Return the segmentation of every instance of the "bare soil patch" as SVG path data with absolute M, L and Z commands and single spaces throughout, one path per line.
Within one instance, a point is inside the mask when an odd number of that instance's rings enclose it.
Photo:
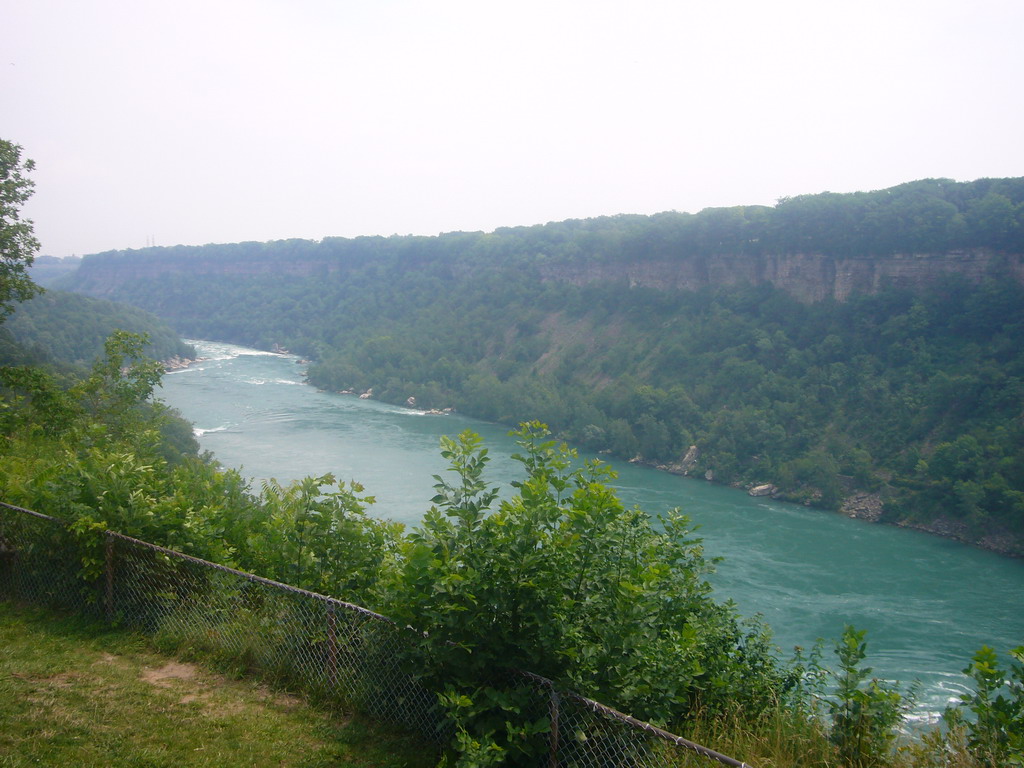
M 172 661 L 159 668 L 143 668 L 140 677 L 145 681 L 161 687 L 170 687 L 174 685 L 174 681 L 195 681 L 200 675 L 200 671 L 195 665 Z

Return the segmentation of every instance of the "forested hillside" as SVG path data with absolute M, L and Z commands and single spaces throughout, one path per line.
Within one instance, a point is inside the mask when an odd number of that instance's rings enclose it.
M 0 361 L 4 361 L 14 354 L 34 361 L 76 365 L 86 367 L 104 354 L 104 342 L 117 329 L 146 335 L 149 339 L 144 352 L 149 356 L 161 360 L 194 355 L 194 350 L 180 340 L 179 336 L 164 322 L 150 313 L 131 306 L 56 290 L 49 290 L 32 299 L 18 304 L 13 313 L 0 328 Z
M 537 418 L 580 445 L 726 483 L 776 486 L 779 496 L 888 521 L 918 524 L 1004 551 L 1021 551 L 1024 511 L 1024 178 L 963 183 L 930 179 L 872 193 L 808 195 L 781 201 L 778 205 L 606 218 L 436 237 L 357 238 L 151 249 L 90 255 L 64 286 L 128 301 L 163 316 L 183 334 L 268 347 L 276 343 L 314 359 L 309 378 L 324 389 L 368 391 L 395 403 L 414 397 L 418 408 L 455 406 L 469 415 L 510 423 Z

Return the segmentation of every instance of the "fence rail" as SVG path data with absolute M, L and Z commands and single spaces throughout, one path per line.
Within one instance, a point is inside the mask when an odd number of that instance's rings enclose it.
M 101 547 L 73 534 L 62 520 L 0 501 L 0 599 L 15 599 L 87 614 L 150 634 L 159 647 L 194 651 L 254 673 L 280 680 L 315 696 L 344 703 L 381 720 L 399 724 L 437 742 L 446 742 L 451 736 L 435 695 L 417 683 L 402 662 L 409 645 L 407 631 L 386 617 L 365 608 L 200 559 L 110 531 L 104 532 Z M 547 738 L 548 768 L 647 768 L 690 765 L 689 758 L 697 756 L 738 768 L 748 765 L 567 690 L 559 690 L 551 680 L 526 672 L 520 673 L 536 693 L 536 709 L 549 713 L 551 725 Z

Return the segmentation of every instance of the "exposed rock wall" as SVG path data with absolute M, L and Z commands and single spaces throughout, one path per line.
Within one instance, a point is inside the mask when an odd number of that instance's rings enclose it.
M 874 293 L 886 285 L 911 289 L 928 285 L 954 275 L 974 285 L 988 278 L 1011 279 L 1024 284 L 1024 256 L 981 249 L 938 254 L 920 254 L 854 258 L 838 258 L 815 254 L 769 254 L 757 256 L 725 255 L 618 261 L 581 258 L 577 261 L 554 260 L 537 263 L 541 279 L 581 285 L 598 282 L 612 282 L 631 287 L 645 287 L 671 291 L 743 284 L 772 284 L 802 301 L 813 302 L 831 298 L 843 301 L 854 293 Z M 173 274 L 246 276 L 269 275 L 336 279 L 353 268 L 351 263 L 329 259 L 277 258 L 239 253 L 236 257 L 203 258 L 199 253 L 188 258 L 163 258 L 154 254 L 132 258 L 85 257 L 76 277 L 77 289 L 96 295 L 113 295 L 120 284 L 136 280 L 158 278 Z
M 843 301 L 853 293 L 874 293 L 887 285 L 910 289 L 927 286 L 953 274 L 975 285 L 989 277 L 1013 279 L 1024 285 L 1024 255 L 1004 254 L 983 250 L 938 254 L 893 255 L 885 257 L 841 259 L 815 254 L 698 257 L 686 259 L 636 262 L 591 263 L 587 262 L 554 264 L 541 268 L 544 279 L 565 281 L 579 285 L 596 282 L 620 282 L 633 287 L 646 287 L 667 290 L 693 290 L 713 285 L 760 284 L 769 283 L 803 301 L 812 302 L 832 298 Z

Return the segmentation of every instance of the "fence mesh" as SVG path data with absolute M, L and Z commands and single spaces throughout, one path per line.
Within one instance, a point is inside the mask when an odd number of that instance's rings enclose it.
M 209 657 L 234 669 L 285 684 L 315 698 L 334 701 L 419 733 L 432 741 L 447 742 L 451 735 L 435 695 L 417 683 L 407 667 L 410 631 L 365 608 L 261 578 L 111 532 L 104 533 L 100 544 L 96 538 L 75 536 L 60 520 L 0 502 L 0 597 L 92 615 L 151 636 L 159 647 Z M 516 678 L 532 692 L 529 707 L 533 719 L 550 718 L 549 732 L 535 736 L 534 754 L 546 754 L 548 768 L 646 768 L 696 765 L 711 759 L 733 767 L 744 764 L 570 692 L 559 691 L 548 679 L 522 672 Z
M 95 588 L 80 578 L 81 564 L 76 541 L 68 529 L 51 518 L 30 511 L 4 505 L 0 509 L 0 556 L 0 595 L 5 595 L 51 608 L 95 614 L 99 596 Z

